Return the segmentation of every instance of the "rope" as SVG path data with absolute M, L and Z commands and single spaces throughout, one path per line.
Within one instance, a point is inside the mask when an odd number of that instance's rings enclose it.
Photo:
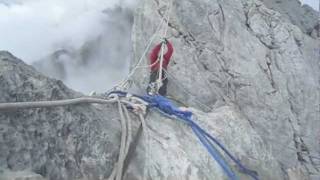
M 172 115 L 185 122 L 190 126 L 198 138 L 201 142 L 206 148 L 211 156 L 215 159 L 227 175 L 228 175 L 229 179 L 236 180 L 238 179 L 221 155 L 215 149 L 212 143 L 214 143 L 226 153 L 236 164 L 239 167 L 240 171 L 250 176 L 255 180 L 259 180 L 257 172 L 251 170 L 247 168 L 241 164 L 240 160 L 236 159 L 220 142 L 204 130 L 192 120 L 192 112 L 188 111 L 182 111 L 175 107 L 171 101 L 166 98 L 162 96 L 142 96 L 143 100 L 149 103 L 149 107 L 154 107 L 164 114 L 169 117 Z
M 119 154 L 118 161 L 114 166 L 113 170 L 110 177 L 107 179 L 111 180 L 115 180 L 113 179 L 120 180 L 122 179 L 122 172 L 124 160 L 125 160 L 127 146 L 126 148 L 126 145 L 131 142 L 128 142 L 127 133 L 127 122 L 124 116 L 123 112 L 122 105 L 119 99 L 117 99 L 118 105 L 118 110 L 120 115 L 121 131 L 122 131 L 121 136 Z
M 79 97 L 81 98 L 67 99 L 63 100 L 45 101 L 25 102 L 16 102 L 4 103 L 0 103 L 0 111 L 16 110 L 20 109 L 37 108 L 44 108 L 60 106 L 64 106 L 71 105 L 88 103 L 105 104 L 115 102 L 117 101 L 114 99 L 104 99 L 100 98 L 84 97 Z
M 136 102 L 126 101 L 128 100 L 119 99 L 118 96 L 113 94 L 106 99 L 101 98 L 83 97 L 78 98 L 61 100 L 49 101 L 22 102 L 0 103 L 0 111 L 8 111 L 21 109 L 38 108 L 43 108 L 72 105 L 90 103 L 104 104 L 118 102 L 118 110 L 120 115 L 121 131 L 121 138 L 118 161 L 115 164 L 111 174 L 107 180 L 121 180 L 123 173 L 124 162 L 129 150 L 130 144 L 132 140 L 132 121 L 129 114 L 125 104 L 138 110 L 136 111 L 139 115 L 140 120 L 144 130 L 148 129 L 147 128 L 145 121 L 142 114 L 146 112 L 146 103 L 138 98 L 131 98 Z
M 217 162 L 222 168 L 229 178 L 229 179 L 233 180 L 237 180 L 238 179 L 234 172 L 233 172 L 231 168 L 227 163 L 222 157 L 222 156 L 216 148 L 208 141 L 207 137 L 205 137 L 203 133 L 195 126 L 191 125 L 191 127 L 193 131 L 196 135 L 200 141 L 205 147 L 208 151 L 209 153 Z
M 161 46 L 160 63 L 159 72 L 159 76 L 157 84 L 157 93 L 162 85 L 162 78 L 163 62 L 164 48 L 164 44 L 163 42 Z M 165 29 L 162 37 L 163 39 L 166 38 L 168 29 L 168 26 L 170 18 L 170 13 L 172 5 L 172 1 L 170 1 L 168 11 L 168 15 L 166 23 L 166 27 Z
M 129 74 L 128 74 L 126 78 L 125 78 L 114 86 L 114 87 L 109 90 L 110 91 L 117 88 L 118 87 L 124 87 L 125 85 L 134 74 L 138 68 L 142 68 L 144 67 L 139 65 L 142 63 L 142 62 L 150 47 L 161 28 L 164 22 L 165 22 L 163 18 L 162 20 L 157 27 L 155 32 L 150 39 L 145 49 L 137 63 L 134 66 L 131 70 Z M 167 11 L 166 14 L 169 14 L 169 11 Z M 152 66 L 150 65 L 146 66 L 148 67 Z
M 149 163 L 150 155 L 150 136 L 149 132 L 145 119 L 143 115 L 144 114 L 146 113 L 146 107 L 148 104 L 140 98 L 137 97 L 127 93 L 128 94 L 124 94 L 122 93 L 123 98 L 125 98 L 121 101 L 125 103 L 128 105 L 132 108 L 133 108 L 133 112 L 135 112 L 139 117 L 144 135 L 145 141 L 146 141 L 145 158 L 146 162 L 145 163 L 145 167 L 148 167 Z M 147 177 L 146 170 L 148 168 L 144 168 L 143 171 L 143 179 L 145 179 Z
M 107 180 L 121 180 L 123 175 L 123 171 L 125 166 L 125 162 L 129 152 L 130 147 L 132 140 L 132 123 L 131 125 L 132 120 L 130 116 L 128 111 L 127 106 L 133 110 L 139 117 L 141 124 L 143 132 L 144 130 L 147 145 L 146 150 L 146 164 L 148 164 L 149 156 L 149 135 L 146 123 L 143 114 L 146 113 L 146 109 L 147 103 L 141 99 L 133 96 L 127 93 L 121 93 L 109 93 L 108 96 L 112 98 L 117 99 L 122 131 L 121 138 L 118 161 L 115 163 L 114 168 L 111 174 Z M 144 168 L 143 173 L 143 178 L 147 177 L 146 176 L 146 172 Z
M 148 167 L 149 153 L 150 149 L 149 134 L 147 128 L 147 126 L 142 114 L 146 112 L 146 105 L 153 107 L 157 107 L 161 112 L 176 116 L 188 123 L 198 138 L 208 151 L 220 165 L 224 170 L 230 179 L 237 179 L 231 170 L 231 169 L 220 156 L 209 141 L 210 140 L 216 144 L 237 164 L 241 171 L 251 176 L 256 180 L 258 179 L 256 172 L 248 169 L 243 166 L 240 161 L 233 157 L 222 144 L 191 120 L 191 112 L 179 111 L 167 100 L 161 96 L 144 96 L 130 95 L 126 92 L 116 91 L 108 94 L 108 99 L 85 97 L 63 100 L 49 101 L 27 102 L 0 103 L 0 110 L 14 110 L 26 108 L 37 108 L 61 106 L 85 103 L 99 103 L 103 104 L 115 102 L 118 102 L 118 108 L 120 116 L 121 130 L 121 138 L 118 161 L 114 166 L 114 168 L 108 180 L 122 180 L 124 162 L 128 153 L 130 144 L 132 140 L 132 135 L 131 137 L 132 130 L 131 119 L 128 112 L 127 107 L 122 104 L 125 104 L 132 108 L 139 116 L 145 134 L 147 147 L 146 148 L 146 167 Z M 144 179 L 146 176 L 146 172 L 144 168 L 143 177 Z M 123 98 L 125 99 L 119 99 L 119 96 Z
M 146 170 L 148 168 L 150 161 L 149 163 L 150 155 L 150 137 L 148 128 L 145 120 L 142 114 L 139 114 L 139 116 L 142 126 L 144 133 L 145 137 L 144 135 L 146 142 L 146 147 L 145 160 L 146 160 L 145 164 L 145 168 L 143 168 L 143 179 L 146 179 L 147 175 Z
M 121 124 L 121 132 L 122 130 L 121 137 L 120 148 L 119 155 L 119 159 L 117 165 L 118 165 L 117 167 L 116 180 L 121 180 L 122 178 L 122 173 L 123 163 L 125 158 L 125 154 L 127 137 L 127 132 L 126 121 L 124 116 L 121 102 L 118 99 L 118 107 L 120 116 Z
M 126 119 L 128 120 L 127 123 L 127 132 L 128 130 L 127 138 L 127 142 L 125 152 L 126 157 L 129 151 L 130 144 L 132 141 L 132 123 L 131 125 L 132 120 L 129 114 L 128 110 L 125 105 L 122 105 L 123 108 L 125 113 Z
M 149 65 L 141 66 L 136 67 L 138 68 L 149 68 L 153 66 L 159 62 L 159 59 L 156 59 L 158 60 L 153 63 Z

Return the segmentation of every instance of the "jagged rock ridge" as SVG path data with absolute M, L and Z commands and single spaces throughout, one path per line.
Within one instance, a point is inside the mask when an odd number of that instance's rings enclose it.
M 42 177 L 50 179 L 100 179 L 107 178 L 110 174 L 117 156 L 120 136 L 119 118 L 115 106 L 85 105 L 62 107 L 43 109 L 21 110 L 17 112 L 2 112 L 0 116 L 1 124 L 1 151 L 0 156 L 2 173 L 0 177 L 5 178 L 11 177 L 36 179 Z M 192 131 L 187 125 L 173 119 L 166 118 L 154 111 L 150 111 L 147 117 L 149 129 L 142 138 L 137 139 L 137 150 L 132 156 L 124 175 L 124 179 L 142 179 L 143 176 L 153 179 L 161 178 L 166 179 L 188 178 L 193 179 L 209 179 L 213 176 L 223 180 L 224 175 L 220 168 L 199 143 Z M 277 179 L 282 178 L 280 167 L 264 144 L 262 140 L 245 119 L 237 110 L 230 106 L 223 106 L 209 113 L 205 113 L 195 109 L 191 109 L 195 115 L 195 120 L 210 133 L 217 137 L 240 159 L 249 167 L 255 170 L 266 179 Z M 31 67 L 6 52 L 0 52 L 0 64 L 1 92 L 2 96 L 0 102 L 46 100 L 52 100 L 76 97 L 80 95 L 65 87 L 61 82 L 47 78 L 37 72 Z M 134 119 L 134 135 L 136 132 L 138 123 Z M 247 178 L 243 174 L 237 173 L 240 177 Z
M 120 128 L 116 111 L 108 111 L 105 109 L 112 109 L 112 105 L 103 107 L 99 106 L 83 105 L 76 106 L 38 109 L 3 112 L 0 113 L 0 170 L 0 179 L 3 179 L 7 173 L 2 174 L 1 171 L 6 172 L 9 170 L 15 172 L 19 175 L 16 179 L 29 177 L 29 173 L 21 173 L 21 171 L 30 171 L 49 179 L 97 179 L 101 176 L 110 174 L 117 155 L 119 142 Z M 32 67 L 27 65 L 7 52 L 0 51 L 0 102 L 54 100 L 78 97 L 82 95 L 69 89 L 60 81 L 50 79 L 39 73 Z
M 189 108 L 194 112 L 196 121 L 229 148 L 244 164 L 258 172 L 261 179 L 319 179 L 319 156 L 320 152 L 319 137 L 320 118 L 319 111 L 320 86 L 319 39 L 310 36 L 300 27 L 295 25 L 279 12 L 267 8 L 262 2 L 254 0 L 190 0 L 178 1 L 174 0 L 171 15 L 169 35 L 175 46 L 175 53 L 169 71 L 175 78 L 169 76 L 169 94 L 183 104 L 194 108 Z M 82 105 L 74 107 L 27 110 L 0 113 L 0 166 L 6 171 L 32 171 L 36 179 L 39 174 L 50 179 L 100 179 L 107 178 L 117 157 L 120 135 L 120 127 L 115 106 Z M 181 122 L 163 117 L 156 112 L 151 111 L 147 116 L 149 139 L 144 136 L 139 139 L 136 152 L 132 156 L 130 163 L 124 174 L 124 179 L 141 179 L 143 176 L 152 179 L 224 179 L 225 177 L 219 166 L 212 160 L 187 126 Z M 65 87 L 61 82 L 47 78 L 6 52 L 0 52 L 0 102 L 57 99 L 76 97 L 82 95 Z M 164 14 L 169 1 L 157 0 L 143 0 L 139 3 L 135 16 L 133 36 L 135 58 L 132 65 L 140 58 L 148 39 L 153 33 Z M 134 76 L 135 84 L 144 89 L 148 80 L 148 69 L 141 69 Z M 249 179 L 239 172 L 240 179 Z M 201 103 L 213 109 L 208 110 Z

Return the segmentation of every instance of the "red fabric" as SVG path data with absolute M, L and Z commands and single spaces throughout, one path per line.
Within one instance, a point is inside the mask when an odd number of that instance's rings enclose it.
M 155 71 L 159 70 L 160 65 L 160 61 L 155 64 L 154 63 L 157 61 L 158 57 L 160 58 L 159 53 L 161 49 L 161 43 L 159 43 L 159 44 L 155 46 L 151 52 L 150 57 L 150 64 L 153 64 L 151 67 L 151 71 Z M 167 69 L 167 67 L 170 61 L 170 59 L 173 53 L 173 47 L 171 43 L 169 42 L 165 45 L 167 45 L 167 49 L 168 49 L 166 53 L 164 54 L 163 59 L 163 66 L 161 66 L 165 69 Z

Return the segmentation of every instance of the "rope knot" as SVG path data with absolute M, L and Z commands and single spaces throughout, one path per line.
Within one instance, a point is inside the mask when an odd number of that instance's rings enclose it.
M 146 114 L 146 110 L 147 110 L 146 106 L 141 104 L 135 104 L 133 107 L 133 112 L 136 114 L 141 114 L 145 115 Z

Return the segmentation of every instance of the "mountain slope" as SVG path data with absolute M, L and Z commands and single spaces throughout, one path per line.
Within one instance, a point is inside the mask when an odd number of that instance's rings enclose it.
M 227 105 L 239 110 L 254 130 L 258 133 L 279 163 L 286 176 L 292 169 L 301 170 L 307 178 L 319 179 L 319 155 L 320 151 L 319 138 L 320 114 L 319 109 L 320 95 L 319 74 L 320 70 L 319 49 L 319 39 L 313 38 L 294 25 L 278 12 L 267 8 L 262 2 L 253 0 L 229 1 L 186 0 L 184 1 L 173 1 L 168 34 L 175 47 L 174 57 L 169 69 L 172 76 L 169 76 L 169 94 L 188 105 L 204 109 L 201 103 L 216 108 Z M 134 45 L 136 60 L 141 55 L 148 40 L 153 34 L 168 8 L 170 1 L 155 0 L 151 1 L 143 0 L 140 5 L 135 16 L 134 33 Z M 146 87 L 148 80 L 148 69 L 143 69 L 137 73 L 134 78 L 137 86 Z
M 320 112 L 320 80 L 319 39 L 312 37 L 300 27 L 295 25 L 283 15 L 281 10 L 275 11 L 268 8 L 259 0 L 173 0 L 170 18 L 168 37 L 173 42 L 175 50 L 173 59 L 169 67 L 169 96 L 194 113 L 193 119 L 219 140 L 240 160 L 251 169 L 257 171 L 261 179 L 309 179 L 314 180 L 320 178 L 319 168 L 320 146 L 319 142 Z M 104 179 L 109 176 L 118 157 L 121 131 L 118 112 L 114 105 L 81 105 L 43 109 L 20 110 L 16 112 L 0 112 L 0 180 L 12 173 L 11 178 L 15 177 L 27 179 L 30 175 L 34 179 L 44 178 L 51 179 Z M 130 114 L 133 118 L 133 137 L 137 144 L 136 150 L 129 155 L 129 163 L 124 172 L 124 179 L 213 179 L 226 179 L 225 174 L 200 143 L 187 125 L 176 119 L 166 117 L 151 109 L 146 117 L 148 128 L 139 139 L 136 131 L 139 124 L 135 115 Z M 68 88 L 60 81 L 48 78 L 9 53 L 0 50 L 0 102 L 51 100 L 79 97 L 83 95 Z M 131 67 L 137 62 L 161 20 L 165 15 L 171 0 L 141 0 L 135 13 L 133 30 L 132 34 L 134 58 Z M 141 67 L 133 76 L 134 83 L 142 90 L 147 87 L 149 70 Z M 232 162 L 228 160 L 229 164 L 241 179 L 248 179 L 246 175 L 241 174 Z M 162 36 L 158 32 L 157 39 Z

